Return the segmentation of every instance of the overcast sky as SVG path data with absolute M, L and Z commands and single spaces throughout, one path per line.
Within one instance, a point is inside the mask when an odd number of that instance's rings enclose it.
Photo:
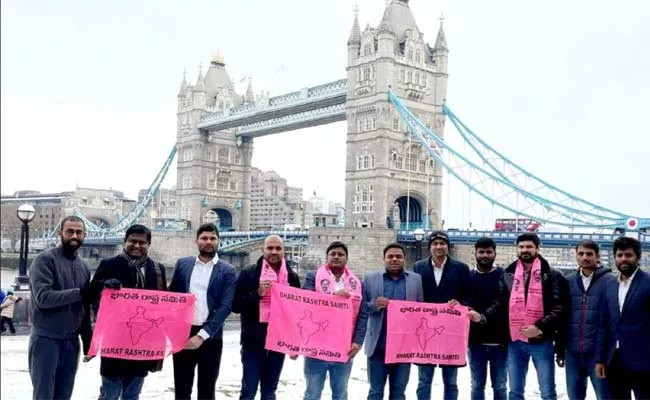
M 75 185 L 123 190 L 130 197 L 149 185 L 174 144 L 176 98 L 184 66 L 194 81 L 200 61 L 206 68 L 213 53 L 220 51 L 240 92 L 246 87 L 239 79 L 251 73 L 256 94 L 261 88 L 277 94 L 345 77 L 346 44 L 353 18 L 354 0 L 210 0 L 200 1 L 142 0 L 86 1 L 7 0 L 2 2 L 1 94 L 2 102 L 1 190 L 4 195 L 23 188 L 49 192 L 74 189 Z M 646 0 L 530 0 L 411 0 L 410 5 L 428 42 L 433 43 L 439 24 L 438 17 L 443 12 L 450 53 L 448 104 L 481 137 L 528 170 L 581 197 L 630 214 L 650 218 L 650 137 L 647 120 L 650 97 L 650 3 Z M 337 124 L 256 139 L 253 165 L 263 169 L 274 169 L 309 196 L 313 192 L 343 202 L 344 195 L 345 124 Z M 377 25 L 384 10 L 384 0 L 358 0 L 361 25 Z M 466 224 L 468 209 L 480 206 L 467 200 L 465 206 L 444 212 L 451 226 Z M 450 124 L 445 134 L 452 146 L 462 147 Z M 460 197 L 468 191 L 453 183 L 450 197 Z M 173 169 L 164 184 L 172 186 L 177 178 Z M 494 216 L 482 213 L 489 226 Z

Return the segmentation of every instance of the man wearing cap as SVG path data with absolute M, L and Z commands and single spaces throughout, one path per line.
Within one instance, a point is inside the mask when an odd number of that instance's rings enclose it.
M 457 304 L 468 305 L 471 291 L 471 277 L 468 265 L 448 256 L 449 248 L 449 240 L 447 234 L 441 231 L 434 231 L 429 238 L 429 246 L 431 257 L 416 262 L 413 267 L 414 272 L 421 275 L 425 302 L 436 303 L 448 303 L 453 306 Z M 419 365 L 419 381 L 417 389 L 417 400 L 431 400 L 431 388 L 436 365 Z M 454 400 L 458 399 L 457 374 L 458 366 L 441 366 L 443 376 L 445 400 Z

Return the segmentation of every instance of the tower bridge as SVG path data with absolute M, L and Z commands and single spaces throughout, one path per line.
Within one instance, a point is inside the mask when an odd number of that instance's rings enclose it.
M 200 70 L 193 84 L 184 75 L 177 97 L 176 143 L 145 195 L 128 214 L 112 227 L 101 227 L 86 218 L 89 234 L 87 244 L 95 246 L 120 244 L 125 228 L 142 218 L 174 159 L 177 163 L 177 214 L 194 228 L 203 221 L 206 211 L 213 210 L 218 216 L 224 239 L 222 251 L 236 251 L 270 233 L 250 230 L 251 164 L 255 137 L 347 120 L 345 194 L 346 226 L 339 231 L 279 232 L 293 242 L 309 243 L 310 251 L 321 252 L 323 238 L 339 238 L 356 242 L 362 237 L 373 252 L 368 263 L 379 263 L 380 249 L 388 239 L 413 244 L 415 229 L 443 228 L 442 197 L 443 176 L 459 181 L 480 200 L 516 218 L 529 218 L 547 225 L 601 233 L 545 233 L 541 235 L 545 245 L 566 248 L 589 236 L 606 247 L 614 240 L 613 229 L 627 226 L 649 251 L 650 243 L 642 228 L 650 227 L 650 219 L 605 208 L 566 192 L 518 165 L 492 147 L 467 126 L 446 104 L 449 49 L 442 19 L 436 36 L 431 43 L 420 30 L 407 0 L 390 0 L 377 26 L 361 29 L 356 11 L 347 43 L 346 76 L 342 79 L 272 97 L 262 94 L 255 96 L 250 79 L 244 95 L 236 92 L 222 56 L 213 57 L 206 71 Z M 467 246 L 480 235 L 493 236 L 502 245 L 512 245 L 513 233 L 460 231 L 450 233 L 451 242 Z M 444 143 L 448 121 L 469 148 L 469 152 L 460 152 Z

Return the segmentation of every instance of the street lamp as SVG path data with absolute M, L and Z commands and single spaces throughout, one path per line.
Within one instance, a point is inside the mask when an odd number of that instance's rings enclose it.
M 416 229 L 415 229 L 413 233 L 414 233 L 415 240 L 417 244 L 417 259 L 419 260 L 421 257 L 421 244 L 425 236 L 426 232 L 422 228 L 418 228 Z
M 17 217 L 22 223 L 20 242 L 20 244 L 19 275 L 16 277 L 15 284 L 16 289 L 20 289 L 22 285 L 26 285 L 30 282 L 27 276 L 27 262 L 29 246 L 29 222 L 31 222 L 35 216 L 35 208 L 29 204 L 21 204 L 17 210 Z

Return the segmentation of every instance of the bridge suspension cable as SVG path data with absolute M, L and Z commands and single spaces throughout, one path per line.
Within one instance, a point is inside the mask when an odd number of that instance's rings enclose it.
M 581 227 L 590 228 L 612 228 L 618 226 L 625 221 L 625 217 L 621 218 L 606 217 L 601 214 L 571 207 L 539 196 L 503 177 L 477 165 L 448 145 L 410 112 L 391 89 L 388 93 L 390 101 L 408 126 L 411 133 L 416 137 L 431 156 L 467 187 L 488 201 L 520 217 L 527 217 L 544 223 L 575 228 Z M 444 146 L 451 161 L 447 163 L 437 149 L 443 146 Z M 503 193 L 511 193 L 510 195 L 499 198 Z M 430 143 L 431 142 L 438 148 L 434 150 Z M 492 191 L 488 182 L 493 184 Z
M 547 199 L 565 205 L 571 209 L 583 210 L 593 215 L 601 215 L 602 219 L 617 220 L 626 220 L 628 216 L 620 212 L 602 207 L 573 195 L 561 189 L 538 177 L 515 163 L 485 142 L 468 127 L 444 103 L 443 111 L 472 150 L 500 177 L 517 185 L 526 185 L 526 187 L 536 187 L 534 192 L 539 194 L 540 198 Z M 523 178 L 523 182 L 517 178 Z

